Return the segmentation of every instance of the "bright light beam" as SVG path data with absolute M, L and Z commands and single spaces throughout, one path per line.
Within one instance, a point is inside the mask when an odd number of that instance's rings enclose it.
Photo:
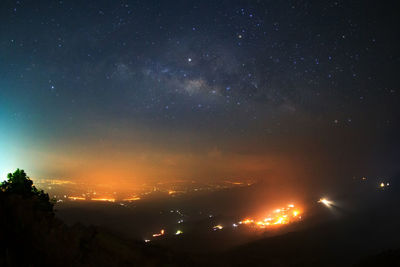
M 319 203 L 321 203 L 328 207 L 330 207 L 333 203 L 325 198 L 321 198 L 318 202 Z

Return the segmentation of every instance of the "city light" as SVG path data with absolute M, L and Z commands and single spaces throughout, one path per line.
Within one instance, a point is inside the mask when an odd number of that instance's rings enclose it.
M 239 224 L 249 224 L 254 222 L 254 220 L 250 219 L 246 219 L 244 220 L 239 222 Z
M 141 199 L 141 198 L 137 196 L 135 196 L 128 198 L 122 200 L 124 201 L 130 201 L 128 202 L 132 201 L 136 201 Z
M 151 236 L 156 237 L 157 237 L 161 236 L 165 234 L 165 230 L 163 229 L 158 233 L 156 233 Z
M 83 197 L 73 196 L 69 196 L 68 199 L 73 200 L 87 200 Z
M 387 182 L 388 183 L 381 182 L 379 186 L 380 188 L 385 189 L 383 188 L 389 187 L 390 184 Z
M 183 231 L 179 230 L 177 230 L 177 233 L 176 231 L 175 235 L 179 235 L 183 234 Z
M 282 208 L 276 209 L 268 216 L 261 219 L 257 220 L 251 218 L 247 218 L 243 220 L 233 224 L 233 227 L 238 227 L 239 225 L 243 225 L 254 226 L 260 228 L 265 228 L 269 226 L 288 224 L 292 222 L 297 221 L 301 219 L 300 213 L 301 215 L 301 213 L 299 209 L 294 209 L 296 205 L 290 204 L 286 208 Z
M 95 201 L 100 201 L 111 202 L 115 202 L 115 199 L 113 198 L 93 198 L 90 200 Z
M 223 228 L 223 226 L 221 225 L 217 225 L 213 227 L 213 228 L 214 231 L 218 230 L 222 230 Z

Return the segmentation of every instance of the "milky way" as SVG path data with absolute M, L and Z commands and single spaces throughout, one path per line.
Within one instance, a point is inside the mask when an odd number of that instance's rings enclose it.
M 117 170 L 120 175 L 132 180 L 181 178 L 196 179 L 248 176 L 267 178 L 280 173 L 295 176 L 300 166 L 308 166 L 304 176 L 340 169 L 347 175 L 391 175 L 397 171 L 393 166 L 399 146 L 398 105 L 399 34 L 398 29 L 399 20 L 391 3 L 380 4 L 361 1 L 250 1 L 42 1 L 20 1 L 0 3 L 0 109 L 1 137 L 0 167 L 2 174 L 14 167 L 24 167 L 37 176 L 81 177 L 93 172 L 93 177 L 102 173 L 110 174 Z M 367 171 L 364 167 L 373 161 L 377 166 Z M 282 171 L 285 165 L 294 169 L 289 173 Z

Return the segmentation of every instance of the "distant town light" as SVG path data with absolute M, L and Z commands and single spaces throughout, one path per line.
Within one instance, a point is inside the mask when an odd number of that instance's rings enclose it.
M 130 201 L 128 202 L 140 200 L 141 198 L 137 196 L 132 196 L 134 197 L 131 197 L 123 199 L 123 201 Z
M 214 232 L 216 230 L 222 230 L 223 228 L 223 226 L 221 225 L 217 225 L 213 227 Z
M 244 220 L 239 222 L 239 224 L 250 224 L 254 222 L 254 220 L 250 219 L 246 219 Z
M 163 229 L 159 232 L 161 233 L 157 233 L 153 234 L 153 237 L 157 237 L 161 236 L 165 234 L 165 230 Z
M 115 202 L 115 199 L 113 198 L 91 198 L 92 201 L 100 201 L 111 202 Z
M 381 182 L 379 185 L 380 188 L 384 189 L 384 188 L 389 186 L 389 182 L 383 183 L 385 182 Z
M 177 233 L 176 231 L 175 235 L 179 235 L 183 234 L 183 231 L 179 230 L 177 230 Z
M 85 200 L 85 198 L 84 197 L 74 196 L 69 196 L 68 199 L 73 200 Z
M 301 211 L 298 209 L 294 209 L 296 205 L 290 204 L 289 204 L 286 209 L 285 207 L 278 209 L 273 210 L 273 214 L 266 217 L 257 221 L 251 218 L 247 218 L 243 220 L 238 222 L 237 224 L 233 224 L 234 227 L 237 227 L 238 224 L 253 227 L 257 227 L 263 229 L 267 227 L 288 224 L 294 222 L 295 222 L 301 219 L 301 215 L 300 217 Z

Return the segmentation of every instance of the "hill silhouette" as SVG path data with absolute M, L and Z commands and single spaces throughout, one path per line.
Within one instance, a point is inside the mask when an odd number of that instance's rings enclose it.
M 8 175 L 8 181 L 1 184 L 0 197 L 0 266 L 165 266 L 175 261 L 171 253 L 164 249 L 147 245 L 142 242 L 125 240 L 97 227 L 86 227 L 80 224 L 69 227 L 55 217 L 53 206 L 47 194 L 35 188 L 23 170 L 18 170 L 14 173 Z

